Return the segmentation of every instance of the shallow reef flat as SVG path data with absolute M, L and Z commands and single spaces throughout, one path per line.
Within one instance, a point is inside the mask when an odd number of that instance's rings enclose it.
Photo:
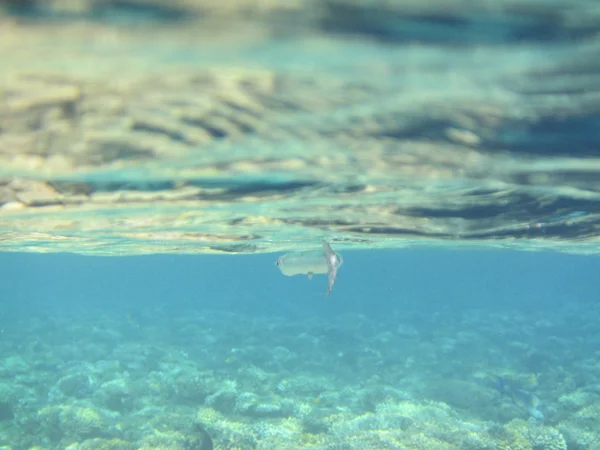
M 498 2 L 477 4 L 460 0 L 434 2 L 348 1 L 116 1 L 0 2 L 0 99 L 0 244 L 3 250 L 42 252 L 67 251 L 88 254 L 206 253 L 257 253 L 298 248 L 327 234 L 352 247 L 400 247 L 414 241 L 479 243 L 593 253 L 598 251 L 598 154 L 599 71 L 598 10 L 594 2 Z
M 204 449 L 203 432 L 209 433 L 216 449 L 298 449 L 331 450 L 375 449 L 536 450 L 597 449 L 600 444 L 600 369 L 594 356 L 598 343 L 597 310 L 578 313 L 571 308 L 550 313 L 484 313 L 480 310 L 442 311 L 437 314 L 399 313 L 368 317 L 357 313 L 335 318 L 293 319 L 257 314 L 251 316 L 213 309 L 204 311 L 180 309 L 170 313 L 155 307 L 140 311 L 76 311 L 72 317 L 47 311 L 34 316 L 5 311 L 0 350 L 4 356 L 0 360 L 0 444 L 5 449 L 117 449 Z M 522 391 L 539 400 L 533 405 L 522 402 Z M 500 377 L 516 396 L 498 390 Z

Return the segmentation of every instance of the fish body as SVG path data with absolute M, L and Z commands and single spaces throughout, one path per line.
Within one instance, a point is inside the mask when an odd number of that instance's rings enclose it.
M 534 419 L 538 421 L 544 421 L 544 416 L 541 410 L 542 406 L 540 401 L 537 396 L 527 390 L 518 388 L 510 383 L 504 378 L 500 376 L 497 376 L 496 387 L 501 396 L 502 397 L 506 396 L 521 410 L 527 413 Z
M 280 269 L 281 273 L 287 276 L 302 275 L 307 275 L 310 280 L 314 274 L 328 274 L 328 283 L 326 293 L 328 297 L 334 285 L 338 270 L 343 263 L 343 257 L 338 253 L 334 252 L 332 248 L 323 239 L 321 251 L 310 251 L 292 252 L 282 256 L 277 259 L 276 266 Z
M 328 270 L 327 263 L 322 251 L 316 251 L 311 251 L 294 252 L 283 255 L 278 259 L 277 264 L 282 274 L 287 276 L 321 274 L 326 274 Z

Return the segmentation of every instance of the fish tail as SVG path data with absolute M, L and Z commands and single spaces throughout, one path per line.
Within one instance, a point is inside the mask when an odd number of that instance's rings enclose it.
M 323 250 L 327 265 L 328 271 L 327 270 L 328 280 L 327 289 L 325 295 L 327 297 L 329 296 L 333 288 L 337 273 L 337 268 L 335 264 L 336 258 L 337 258 L 336 254 L 330 246 L 325 240 L 322 240 Z

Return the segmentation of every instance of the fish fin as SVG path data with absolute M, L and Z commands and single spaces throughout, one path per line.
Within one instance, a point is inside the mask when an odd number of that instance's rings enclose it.
M 338 257 L 333 250 L 325 240 L 322 240 L 323 250 L 328 270 L 327 274 L 328 276 L 328 283 L 326 292 L 325 296 L 328 297 L 332 291 L 335 281 L 337 273 L 338 266 L 336 264 Z
M 328 271 L 328 283 L 326 292 L 325 296 L 328 297 L 330 294 L 333 288 L 335 281 L 337 273 L 337 269 L 333 268 L 332 270 Z
M 335 253 L 328 243 L 324 240 L 322 240 L 322 243 L 324 255 L 326 257 L 328 261 L 328 266 L 329 264 L 330 258 L 333 256 L 335 256 Z
M 313 274 L 314 273 L 310 272 L 308 274 L 308 279 L 311 280 L 313 276 Z

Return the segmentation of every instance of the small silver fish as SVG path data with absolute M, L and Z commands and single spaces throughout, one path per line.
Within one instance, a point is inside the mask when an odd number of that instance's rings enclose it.
M 310 280 L 314 274 L 328 274 L 328 283 L 325 296 L 329 296 L 333 288 L 338 270 L 343 263 L 343 257 L 338 253 L 334 252 L 327 242 L 322 241 L 323 250 L 318 252 L 314 251 L 305 251 L 288 253 L 278 258 L 275 264 L 280 270 L 283 275 L 292 276 L 300 274 L 306 274 Z

